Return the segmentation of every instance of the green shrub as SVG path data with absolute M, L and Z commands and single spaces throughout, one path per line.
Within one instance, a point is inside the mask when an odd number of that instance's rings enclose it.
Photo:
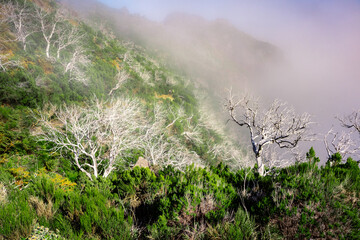
M 256 225 L 255 221 L 248 216 L 244 210 L 240 207 L 235 214 L 233 222 L 228 222 L 226 221 L 222 223 L 208 229 L 204 239 L 226 239 L 230 240 L 235 239 L 256 239 L 257 234 L 256 229 Z
M 34 222 L 36 215 L 34 209 L 29 205 L 27 193 L 22 191 L 14 190 L 8 195 L 7 201 L 3 204 L 0 204 L 0 238 L 13 239 L 19 239 L 22 237 L 27 237 L 31 233 Z

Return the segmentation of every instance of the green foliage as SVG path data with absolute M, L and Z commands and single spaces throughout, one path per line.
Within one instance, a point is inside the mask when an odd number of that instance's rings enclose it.
M 0 238 L 18 239 L 21 237 L 27 236 L 31 233 L 32 229 L 33 222 L 35 218 L 35 212 L 33 208 L 28 204 L 28 196 L 25 192 L 14 190 L 8 196 L 7 200 L 4 204 L 0 204 Z
M 71 188 L 63 187 L 64 181 L 57 181 L 56 174 L 46 172 L 31 178 L 27 187 L 20 191 L 13 191 L 1 206 L 1 219 L 13 218 L 15 224 L 25 220 L 24 229 L 20 230 L 13 224 L 1 224 L 3 237 L 28 236 L 36 222 L 54 232 L 58 230 L 62 237 L 74 239 L 87 238 L 109 238 L 130 239 L 134 238 L 169 239 L 185 239 L 193 236 L 197 239 L 254 239 L 274 235 L 292 239 L 317 238 L 358 239 L 359 235 L 360 216 L 359 211 L 359 184 L 360 168 L 354 160 L 348 159 L 346 163 L 333 166 L 326 165 L 320 168 L 312 162 L 314 152 L 308 162 L 301 163 L 276 171 L 273 176 L 260 177 L 254 169 L 242 169 L 237 172 L 232 172 L 229 167 L 222 164 L 208 169 L 197 168 L 190 166 L 184 172 L 168 167 L 154 171 L 148 168 L 136 168 L 116 172 L 108 178 L 101 178 L 91 181 L 82 173 L 75 177 L 76 184 Z M 15 202 L 14 195 L 19 195 L 20 201 Z M 19 215 L 14 215 L 13 211 L 18 211 Z
M 228 222 L 224 222 L 208 229 L 204 239 L 226 239 L 230 240 L 235 239 L 255 239 L 257 234 L 256 231 L 256 224 L 254 220 L 249 218 L 245 211 L 240 207 L 235 214 L 234 218 L 233 223 Z
M 34 107 L 38 104 L 43 101 L 43 97 L 40 90 L 36 85 L 34 79 L 29 76 L 22 70 L 11 72 L 0 72 L 0 102 L 13 105 L 18 105 Z
M 131 218 L 126 218 L 122 207 L 119 201 L 111 193 L 112 186 L 110 182 L 105 180 L 101 180 L 94 182 L 89 182 L 85 177 L 86 185 L 81 183 L 80 189 L 69 190 L 61 185 L 56 185 L 51 178 L 43 177 L 34 179 L 33 183 L 29 191 L 33 195 L 37 196 L 41 201 L 48 204 L 52 202 L 52 207 L 48 214 L 49 215 L 46 220 L 38 213 L 39 220 L 42 225 L 48 226 L 54 230 L 58 229 L 63 237 L 73 239 L 77 239 L 83 236 L 90 238 L 94 238 L 98 237 L 107 239 L 111 238 L 118 239 L 131 239 L 132 235 L 130 228 L 132 224 Z

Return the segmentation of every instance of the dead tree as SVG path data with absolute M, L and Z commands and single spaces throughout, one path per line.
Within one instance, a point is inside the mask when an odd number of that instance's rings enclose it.
M 169 157 L 169 152 L 170 144 L 167 140 L 165 132 L 164 133 L 166 118 L 166 114 L 163 108 L 159 104 L 155 104 L 153 112 L 153 120 L 147 124 L 143 140 L 142 147 L 144 150 L 145 158 L 149 161 L 151 165 L 157 165 L 162 164 L 163 161 Z
M 56 32 L 58 26 L 60 22 L 64 21 L 64 17 L 59 13 L 61 12 L 56 10 L 52 12 L 50 12 L 44 11 L 44 10 L 38 7 L 35 10 L 35 15 L 40 25 L 40 31 L 46 43 L 46 47 L 45 51 L 47 59 L 48 58 L 50 58 L 50 48 L 53 43 L 53 38 Z
M 108 95 L 111 96 L 113 92 L 120 88 L 120 86 L 130 78 L 130 76 L 126 71 L 122 70 L 120 71 L 118 71 L 118 72 L 115 78 L 116 78 L 117 82 L 115 87 L 111 89 L 111 90 Z
M 90 61 L 87 57 L 85 53 L 85 50 L 80 46 L 76 46 L 76 47 L 73 52 L 69 59 L 65 59 L 61 60 L 61 64 L 63 65 L 65 73 L 69 73 L 70 77 L 70 80 L 73 80 L 85 83 L 86 84 L 87 83 L 87 79 L 86 77 L 83 69 L 87 67 L 91 62 Z
M 36 116 L 43 130 L 40 134 L 40 140 L 50 142 L 54 144 L 54 151 L 64 151 L 68 153 L 72 156 L 74 165 L 91 179 L 93 176 L 97 177 L 101 175 L 106 178 L 116 168 L 123 158 L 128 150 L 140 147 L 141 137 L 138 133 L 141 126 L 139 122 L 141 118 L 140 104 L 136 101 L 127 99 L 119 99 L 104 103 L 96 100 L 94 104 L 82 107 L 75 105 L 62 107 L 50 112 L 55 114 L 54 120 L 52 120 L 53 115 L 46 111 L 42 111 Z
M 358 156 L 360 151 L 360 147 L 355 139 L 354 140 L 353 134 L 356 132 L 360 134 L 360 110 L 355 111 L 349 115 L 342 117 L 336 117 L 340 122 L 341 126 L 345 128 L 351 130 L 347 132 L 342 132 L 340 133 L 336 132 L 332 129 L 326 134 L 324 138 L 324 142 L 327 152 L 329 161 L 335 153 L 339 153 L 344 160 L 347 157 L 354 156 Z
M 63 50 L 71 46 L 76 46 L 80 44 L 82 39 L 84 38 L 84 34 L 81 33 L 79 29 L 75 27 L 71 27 L 70 29 L 66 29 L 66 26 L 62 26 L 64 27 L 60 28 L 56 31 L 57 35 L 57 39 L 54 43 L 57 49 L 57 56 L 56 54 L 57 59 L 60 59 L 60 55 Z
M 11 1 L 1 6 L 0 11 L 0 15 L 2 15 L 2 22 L 8 23 L 12 26 L 12 31 L 15 37 L 15 40 L 21 42 L 23 46 L 23 50 L 26 51 L 27 47 L 27 40 L 29 36 L 36 32 L 36 26 L 33 21 L 34 17 L 30 8 L 26 0 L 22 4 L 17 1 Z
M 305 113 L 301 115 L 296 115 L 294 109 L 287 107 L 286 103 L 276 100 L 271 105 L 266 111 L 261 111 L 258 104 L 258 100 L 247 96 L 237 100 L 231 93 L 231 90 L 225 106 L 227 111 L 229 112 L 230 118 L 236 124 L 241 127 L 246 127 L 249 132 L 252 150 L 256 158 L 258 173 L 263 176 L 265 173 L 265 167 L 263 159 L 263 155 L 266 150 L 265 147 L 269 145 L 276 144 L 280 148 L 286 148 L 290 149 L 296 147 L 300 141 L 309 140 L 314 140 L 308 133 L 310 123 L 310 115 Z
M 204 164 L 196 152 L 192 151 L 189 151 L 183 144 L 179 142 L 179 139 L 174 137 L 170 137 L 169 139 L 171 142 L 171 146 L 172 146 L 169 150 L 169 154 L 168 152 L 169 158 L 161 164 L 165 166 L 169 165 L 172 166 L 177 169 L 182 170 L 183 170 L 188 166 L 192 164 L 193 164 L 197 167 L 204 167 Z
M 201 137 L 201 125 L 199 124 L 194 125 L 192 122 L 193 116 L 191 116 L 185 119 L 185 131 L 180 135 L 183 135 L 187 140 L 197 144 L 202 144 L 203 142 L 202 138 Z
M 145 154 L 145 158 L 153 165 L 165 166 L 170 165 L 177 169 L 183 170 L 187 166 L 193 163 L 199 166 L 203 165 L 199 157 L 195 152 L 191 152 L 180 142 L 178 138 L 170 137 L 167 135 L 166 118 L 167 113 L 163 107 L 159 104 L 154 106 L 153 117 L 152 121 L 148 123 L 145 129 L 145 133 L 143 134 L 142 145 Z
M 21 67 L 21 62 L 16 60 L 11 60 L 10 58 L 10 54 L 2 54 L 0 51 L 0 71 L 6 72 L 9 69 L 7 68 Z
M 360 149 L 360 147 L 357 147 L 355 142 L 352 138 L 352 132 L 348 133 L 344 132 L 340 133 L 336 132 L 332 129 L 330 129 L 324 138 L 324 142 L 328 157 L 329 161 L 333 155 L 337 153 L 341 155 L 342 159 L 345 159 L 346 156 L 350 156 L 356 154 L 357 154 Z
M 355 111 L 349 115 L 342 118 L 338 118 L 338 119 L 341 123 L 342 126 L 346 128 L 355 130 L 356 131 L 360 134 L 360 110 L 356 111 Z

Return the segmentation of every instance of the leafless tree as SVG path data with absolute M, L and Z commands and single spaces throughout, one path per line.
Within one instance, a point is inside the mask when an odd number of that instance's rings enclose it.
M 15 36 L 15 40 L 21 42 L 23 46 L 23 50 L 26 51 L 27 47 L 27 40 L 29 36 L 36 32 L 35 23 L 34 25 L 33 18 L 34 18 L 30 8 L 26 0 L 22 4 L 17 1 L 11 1 L 6 3 L 1 6 L 0 10 L 0 14 L 3 17 L 2 21 L 5 22 L 10 23 L 13 29 L 12 29 Z
M 57 59 L 60 59 L 61 50 L 62 51 L 70 46 L 76 46 L 80 44 L 84 36 L 77 27 L 72 27 L 68 29 L 67 29 L 65 25 L 63 28 L 59 28 L 56 32 L 57 32 L 57 40 L 55 41 L 55 45 L 57 49 Z
M 166 127 L 167 129 L 172 127 L 177 121 L 182 121 L 185 116 L 185 111 L 183 107 L 181 106 L 175 110 L 170 108 L 168 111 L 170 113 L 171 117 L 171 121 Z
M 111 96 L 113 92 L 114 91 L 115 91 L 120 88 L 121 85 L 126 81 L 127 81 L 130 76 L 126 71 L 122 70 L 121 70 L 117 72 L 116 78 L 117 82 L 115 87 L 111 89 L 111 90 L 108 95 Z
M 169 137 L 167 133 L 166 123 L 166 119 L 167 111 L 159 104 L 154 105 L 153 120 L 147 124 L 143 139 L 142 140 L 142 147 L 145 152 L 145 157 L 152 165 L 156 165 L 165 166 L 170 165 L 178 169 L 183 170 L 187 165 L 194 164 L 198 166 L 203 166 L 203 165 L 198 155 L 194 152 L 189 151 L 179 140 L 178 138 L 171 136 Z
M 50 58 L 50 48 L 53 43 L 53 38 L 57 30 L 57 26 L 58 26 L 60 22 L 64 21 L 64 17 L 59 13 L 61 12 L 57 10 L 50 12 L 44 10 L 39 7 L 37 7 L 35 11 L 35 15 L 37 19 L 40 24 L 40 30 L 46 43 L 46 48 L 45 52 L 47 58 Z
M 107 177 L 115 169 L 121 161 L 121 159 L 128 150 L 140 147 L 141 137 L 137 134 L 141 126 L 141 108 L 138 102 L 134 100 L 124 99 L 119 99 L 109 102 L 96 101 L 94 104 L 82 107 L 76 105 L 66 106 L 50 111 L 42 111 L 37 114 L 37 118 L 43 130 L 40 134 L 40 139 L 54 144 L 54 151 L 65 151 L 71 154 L 74 165 L 91 179 L 93 174 L 96 178 L 101 175 Z M 52 112 L 56 116 L 52 121 Z
M 151 165 L 162 165 L 164 161 L 170 157 L 170 153 L 169 148 L 171 147 L 171 143 L 168 140 L 164 131 L 165 130 L 166 114 L 164 110 L 160 104 L 155 104 L 153 112 L 153 120 L 147 125 L 143 141 L 143 147 L 145 154 L 145 158 L 149 161 Z
M 349 115 L 342 118 L 337 117 L 341 123 L 343 127 L 350 129 L 354 129 L 355 130 L 359 133 L 360 133 L 360 110 L 356 111 L 355 111 Z
M 72 54 L 69 59 L 62 59 L 61 62 L 64 68 L 64 72 L 70 74 L 70 79 L 73 80 L 85 83 L 86 85 L 87 79 L 83 69 L 88 66 L 91 62 L 90 61 L 87 57 L 85 53 L 85 51 L 82 47 L 78 45 L 74 50 Z
M 172 146 L 169 151 L 169 156 L 170 156 L 164 163 L 163 161 L 163 166 L 170 165 L 180 170 L 184 170 L 188 165 L 193 164 L 197 167 L 202 167 L 205 165 L 204 164 L 196 152 L 192 151 L 189 151 L 184 145 L 180 143 L 178 138 L 172 137 L 168 138 L 171 142 Z
M 182 135 L 188 140 L 195 143 L 200 144 L 203 142 L 201 136 L 201 128 L 200 124 L 198 124 L 194 125 L 192 121 L 193 117 L 194 116 L 191 116 L 185 119 L 185 129 Z
M 8 69 L 9 68 L 17 67 L 21 67 L 21 62 L 16 60 L 10 60 L 10 54 L 4 54 L 0 52 L 0 71 L 2 71 L 6 72 Z
M 352 133 L 351 132 L 345 133 L 347 132 L 342 132 L 340 133 L 336 132 L 332 129 L 330 129 L 324 138 L 324 142 L 326 149 L 328 157 L 329 160 L 333 154 L 338 153 L 342 156 L 343 160 L 347 156 L 351 156 L 358 153 L 360 149 L 356 144 L 352 137 Z
M 351 130 L 347 132 L 336 132 L 332 129 L 330 129 L 324 138 L 324 142 L 328 155 L 328 159 L 331 159 L 331 156 L 336 153 L 339 153 L 343 159 L 350 156 L 359 155 L 360 150 L 360 146 L 359 146 L 357 141 L 353 137 L 354 132 L 360 133 L 360 109 L 344 117 L 336 117 L 340 122 L 341 126 L 345 128 Z
M 285 103 L 276 99 L 266 111 L 261 111 L 259 107 L 258 100 L 247 95 L 240 99 L 236 99 L 229 90 L 229 96 L 225 105 L 226 109 L 229 113 L 231 120 L 241 127 L 246 127 L 249 131 L 252 149 L 255 156 L 258 168 L 258 172 L 261 176 L 265 174 L 265 167 L 263 159 L 263 156 L 266 146 L 274 144 L 278 145 L 279 148 L 288 148 L 290 149 L 296 147 L 300 141 L 309 140 L 313 140 L 312 136 L 308 134 L 310 122 L 310 115 L 305 113 L 301 115 L 296 115 L 294 110 L 288 107 Z
M 208 150 L 209 148 L 208 153 L 213 155 L 214 158 L 219 158 L 223 162 L 229 165 L 232 169 L 237 170 L 246 167 L 250 167 L 251 165 L 250 157 L 243 151 L 238 147 L 234 146 L 233 143 L 228 140 L 224 140 L 223 142 L 215 144 L 212 142 L 207 142 Z

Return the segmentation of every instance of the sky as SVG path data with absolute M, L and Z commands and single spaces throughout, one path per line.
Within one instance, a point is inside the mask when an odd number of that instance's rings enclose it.
M 360 0 L 237 0 L 98 0 L 109 6 L 116 8 L 126 7 L 130 13 L 138 14 L 152 20 L 160 22 L 169 14 L 173 12 L 185 12 L 199 15 L 210 20 L 221 18 L 226 19 L 240 30 L 260 40 L 266 41 L 280 48 L 283 52 L 285 58 L 289 60 L 289 64 L 283 70 L 265 77 L 263 89 L 273 98 L 285 99 L 300 112 L 306 111 L 313 115 L 323 133 L 337 123 L 334 117 L 349 114 L 353 111 L 360 109 Z

